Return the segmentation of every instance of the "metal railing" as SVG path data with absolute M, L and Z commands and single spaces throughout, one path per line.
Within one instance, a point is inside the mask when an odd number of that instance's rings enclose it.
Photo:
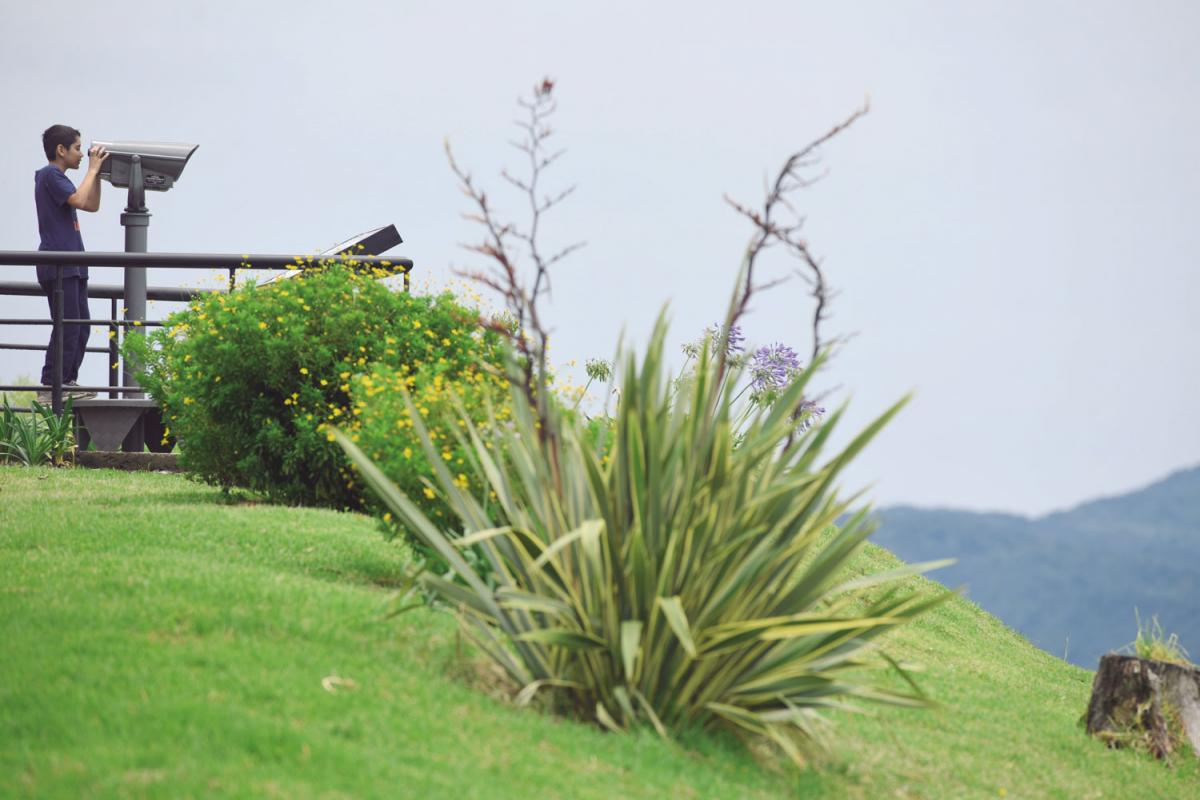
M 124 287 L 108 285 L 89 286 L 88 297 L 111 300 L 110 319 L 64 319 L 62 269 L 70 266 L 187 269 L 220 269 L 228 272 L 228 289 L 188 289 L 169 287 L 149 287 L 146 292 L 146 300 L 187 301 L 200 294 L 234 290 L 237 270 L 301 270 L 317 266 L 324 261 L 350 260 L 363 269 L 381 268 L 393 273 L 402 273 L 405 291 L 409 290 L 412 259 L 363 256 L 328 256 L 308 257 L 267 254 L 156 253 L 33 251 L 0 251 L 0 266 L 54 265 L 55 278 L 51 296 L 54 310 L 51 319 L 0 319 L 0 326 L 52 326 L 55 345 L 51 385 L 0 385 L 0 391 L 51 391 L 53 413 L 61 416 L 63 403 L 63 325 L 78 324 L 107 327 L 111 333 L 107 348 L 87 347 L 84 352 L 103 352 L 109 354 L 109 386 L 79 386 L 80 391 L 107 392 L 114 398 L 119 394 L 141 395 L 141 388 L 128 379 L 123 387 L 117 384 L 119 357 L 119 332 L 123 329 L 161 326 L 163 321 L 131 318 L 118 319 L 117 300 L 124 298 Z M 40 283 L 0 282 L 0 296 L 47 296 Z M 49 345 L 13 344 L 0 343 L 0 349 L 46 351 Z

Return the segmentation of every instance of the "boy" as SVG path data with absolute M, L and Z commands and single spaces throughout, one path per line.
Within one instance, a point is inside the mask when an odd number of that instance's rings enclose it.
M 76 210 L 96 212 L 100 204 L 100 169 L 109 154 L 101 147 L 91 147 L 87 172 L 78 190 L 65 174 L 65 170 L 78 168 L 82 160 L 80 131 L 65 125 L 53 125 L 43 133 L 43 147 L 48 164 L 35 172 L 35 195 L 40 237 L 39 251 L 84 251 Z M 63 366 L 64 395 L 78 398 L 93 397 L 94 393 L 74 391 L 90 332 L 90 325 L 63 325 Z M 88 268 L 84 266 L 70 266 L 62 268 L 63 306 L 64 319 L 90 319 L 87 294 Z M 51 265 L 37 265 L 37 278 L 49 301 L 52 319 L 54 315 L 55 268 Z M 41 384 L 52 385 L 56 342 L 53 329 L 41 376 Z M 39 402 L 50 403 L 51 391 L 44 390 L 38 393 Z

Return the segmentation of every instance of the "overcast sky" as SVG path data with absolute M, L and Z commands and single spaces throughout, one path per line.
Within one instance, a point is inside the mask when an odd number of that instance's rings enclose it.
M 521 163 L 510 147 L 515 98 L 546 75 L 558 81 L 557 139 L 568 151 L 548 180 L 579 189 L 545 224 L 545 246 L 586 239 L 586 248 L 556 268 L 552 310 L 555 361 L 610 355 L 622 328 L 638 343 L 668 301 L 677 344 L 721 317 L 749 229 L 722 201 L 723 194 L 759 203 L 765 179 L 792 153 L 871 98 L 871 113 L 823 150 L 824 181 L 796 198 L 812 245 L 839 291 L 828 334 L 856 334 L 821 379 L 851 401 L 850 423 L 858 427 L 910 389 L 916 399 L 854 467 L 849 484 L 870 484 L 876 504 L 908 503 L 1038 513 L 1139 486 L 1200 461 L 1200 280 L 1195 267 L 1200 246 L 1199 3 L 1058 2 L 690 3 L 295 2 L 99 3 L 0 1 L 0 69 L 4 113 L 0 134 L 0 249 L 36 249 L 38 242 L 31 177 L 41 164 L 40 132 L 58 121 L 82 129 L 83 138 L 188 141 L 201 145 L 175 190 L 151 196 L 151 251 L 313 253 L 366 228 L 396 223 L 421 278 L 445 283 L 455 267 L 478 265 L 457 243 L 476 239 L 442 152 L 443 138 L 512 216 L 524 208 L 496 177 L 501 166 Z M 810 308 L 799 285 L 761 296 L 745 326 L 750 343 L 785 342 L 806 353 Z M 92 250 L 121 250 L 123 193 L 106 186 L 100 212 L 81 215 L 84 242 Z M 0 379 L 37 375 L 40 355 L 0 351 Z M 45 301 L 0 298 L 1 316 L 44 314 Z M 85 361 L 83 383 L 104 381 L 103 356 Z M 120 283 L 116 271 L 94 270 L 92 283 Z M 42 333 L 5 332 L 6 341 L 34 341 Z M 178 274 L 158 270 L 149 283 L 166 285 Z M 31 268 L 3 268 L 6 279 L 33 275 Z M 782 276 L 792 265 L 777 258 L 766 269 Z

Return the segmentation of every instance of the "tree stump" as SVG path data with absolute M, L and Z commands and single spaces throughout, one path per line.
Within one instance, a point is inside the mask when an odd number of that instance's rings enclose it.
M 1171 729 L 1176 722 L 1196 753 L 1200 757 L 1200 668 L 1115 654 L 1102 656 L 1095 678 L 1086 718 L 1086 731 L 1103 739 L 1116 748 L 1134 738 L 1143 740 L 1157 759 L 1167 757 L 1178 744 Z

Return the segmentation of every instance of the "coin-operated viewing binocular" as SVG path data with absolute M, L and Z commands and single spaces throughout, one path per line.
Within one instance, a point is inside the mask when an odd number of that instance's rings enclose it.
M 108 181 L 115 187 L 130 187 L 135 157 L 140 166 L 142 188 L 155 191 L 168 191 L 178 179 L 198 145 L 176 143 L 121 141 L 93 141 L 91 146 L 103 146 L 110 155 L 101 168 L 100 177 Z
M 151 215 L 145 203 L 145 190 L 163 192 L 172 188 L 199 145 L 191 144 L 126 141 L 91 141 L 91 147 L 102 146 L 108 151 L 108 157 L 101 167 L 99 176 L 114 186 L 128 189 L 127 204 L 119 220 L 125 231 L 125 251 L 131 253 L 147 253 L 148 229 Z M 124 295 L 127 320 L 144 320 L 146 303 L 146 267 L 125 266 L 124 271 Z M 127 364 L 123 374 L 124 386 L 137 386 L 136 378 Z M 126 335 L 137 332 L 127 329 Z

